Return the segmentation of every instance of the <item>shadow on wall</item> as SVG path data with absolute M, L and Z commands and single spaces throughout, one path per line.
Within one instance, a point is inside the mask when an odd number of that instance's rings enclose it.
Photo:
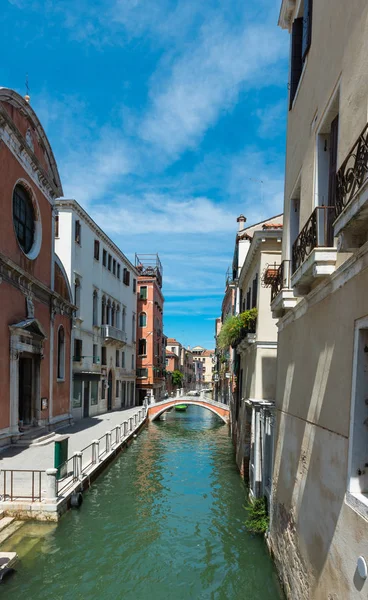
M 347 439 L 342 435 L 334 434 L 326 428 L 316 427 L 310 423 L 319 423 L 326 398 L 326 389 L 330 394 L 336 384 L 333 380 L 334 342 L 312 339 L 312 331 L 315 338 L 316 326 L 310 328 L 304 321 L 303 328 L 292 325 L 282 332 L 282 347 L 289 361 L 295 357 L 295 362 L 286 362 L 279 368 L 277 386 L 277 429 L 274 466 L 272 535 L 276 559 L 285 578 L 286 586 L 291 588 L 293 597 L 303 599 L 309 597 L 323 570 L 335 532 L 346 490 L 346 477 L 342 476 L 347 467 Z M 313 349 L 323 348 L 319 354 Z
M 277 360 L 277 356 L 275 355 L 273 356 L 266 356 L 262 357 L 261 366 L 262 388 L 262 399 L 266 400 L 270 400 L 274 401 L 276 394 L 276 386 Z

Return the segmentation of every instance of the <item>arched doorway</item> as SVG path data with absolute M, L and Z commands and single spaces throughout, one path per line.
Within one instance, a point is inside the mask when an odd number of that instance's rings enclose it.
M 107 409 L 108 411 L 112 410 L 112 397 L 113 387 L 112 376 L 112 372 L 110 369 L 108 377 L 108 392 L 107 405 Z

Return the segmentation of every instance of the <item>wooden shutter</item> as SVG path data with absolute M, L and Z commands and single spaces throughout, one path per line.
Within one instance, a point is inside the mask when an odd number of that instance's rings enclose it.
M 335 207 L 336 203 L 337 158 L 338 146 L 338 132 L 339 116 L 337 115 L 331 124 L 330 137 L 330 149 L 329 170 L 328 193 L 328 206 L 332 206 Z M 333 222 L 335 218 L 335 212 L 330 210 L 329 209 L 327 217 L 327 241 L 326 239 L 327 246 L 333 246 Z
M 312 0 L 304 0 L 303 28 L 302 45 L 302 61 L 304 61 L 309 50 L 311 44 L 312 28 Z
M 257 301 L 258 283 L 258 274 L 256 274 L 252 284 L 252 308 L 255 308 L 257 305 Z
M 291 50 L 290 82 L 290 87 L 289 110 L 291 110 L 293 102 L 301 75 L 303 66 L 302 55 L 303 24 L 303 17 L 294 20 L 292 29 Z
M 339 116 L 337 115 L 331 124 L 330 137 L 330 149 L 329 172 L 328 204 L 330 206 L 335 206 L 336 198 L 336 183 L 337 161 L 338 134 L 338 126 Z

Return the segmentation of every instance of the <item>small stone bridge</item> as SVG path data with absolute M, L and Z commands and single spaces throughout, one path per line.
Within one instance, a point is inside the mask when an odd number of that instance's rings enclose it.
M 152 404 L 148 406 L 148 416 L 150 421 L 157 419 L 163 413 L 171 407 L 183 404 L 190 405 L 197 405 L 209 410 L 221 418 L 225 423 L 229 424 L 229 405 L 224 404 L 213 401 L 204 397 L 188 396 L 181 396 L 174 398 L 169 398 L 157 403 Z

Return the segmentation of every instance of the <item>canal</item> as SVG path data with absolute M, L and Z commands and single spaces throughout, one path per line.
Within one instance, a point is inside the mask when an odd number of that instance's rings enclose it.
M 246 492 L 235 465 L 228 429 L 215 415 L 197 406 L 190 406 L 186 413 L 168 412 L 164 421 L 153 422 L 99 479 L 86 494 L 80 510 L 69 511 L 57 525 L 27 524 L 1 550 L 17 550 L 20 557 L 16 574 L 1 587 L 0 598 L 36 600 L 116 599 L 133 600 L 189 600 L 204 599 L 227 600 L 275 600 L 282 598 L 274 568 L 262 538 L 247 533 L 244 524 L 246 516 L 244 508 Z

